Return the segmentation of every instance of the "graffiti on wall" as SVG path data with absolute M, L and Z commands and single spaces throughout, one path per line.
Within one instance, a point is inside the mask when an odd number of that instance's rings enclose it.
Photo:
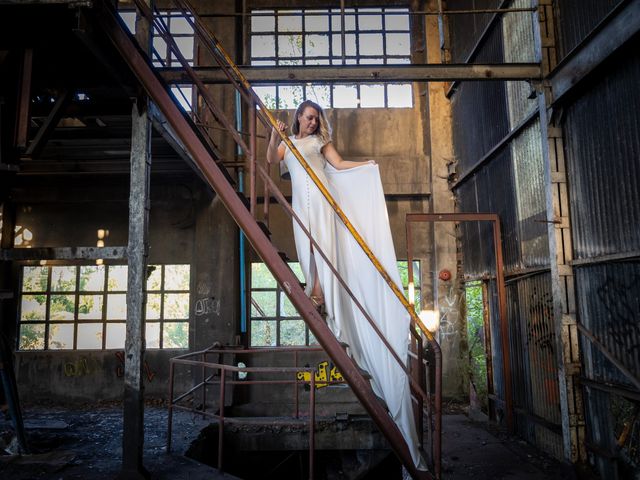
M 116 367 L 116 377 L 120 378 L 124 377 L 124 373 L 125 359 L 124 351 L 119 351 L 115 353 L 115 354 L 118 361 L 118 365 Z M 147 361 L 145 360 L 143 368 L 148 382 L 152 382 L 157 373 L 152 371 Z
M 337 370 L 336 366 L 328 361 L 324 361 L 317 364 L 315 375 L 315 386 L 317 389 L 326 387 L 331 384 L 326 382 L 340 382 L 344 381 L 342 374 Z M 311 372 L 303 371 L 299 371 L 296 375 L 298 380 L 308 383 L 311 383 Z
M 97 371 L 96 361 L 92 358 L 84 356 L 74 362 L 69 362 L 65 363 L 64 368 L 64 375 L 67 377 L 81 377 L 86 376 L 92 374 Z

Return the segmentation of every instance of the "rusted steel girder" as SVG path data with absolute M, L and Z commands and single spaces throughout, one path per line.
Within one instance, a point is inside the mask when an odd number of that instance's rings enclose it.
M 428 472 L 423 472 L 416 469 L 405 441 L 400 431 L 391 417 L 376 398 L 368 381 L 361 375 L 352 359 L 348 356 L 302 289 L 297 278 L 285 263 L 238 196 L 224 174 L 172 98 L 147 59 L 132 41 L 119 21 L 116 13 L 106 1 L 98 2 L 94 12 L 96 22 L 100 25 L 111 41 L 170 124 L 189 152 L 207 180 L 212 186 L 231 215 L 244 232 L 258 254 L 269 267 L 273 275 L 287 293 L 294 305 L 304 318 L 320 344 L 334 361 L 362 404 L 388 439 L 391 446 L 412 476 L 417 479 L 430 479 L 434 477 Z

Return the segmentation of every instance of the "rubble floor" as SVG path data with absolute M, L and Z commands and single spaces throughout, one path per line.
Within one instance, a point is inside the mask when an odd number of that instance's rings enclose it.
M 24 408 L 24 418 L 31 450 L 35 455 L 16 457 L 11 461 L 9 456 L 0 454 L 0 477 L 15 480 L 46 479 L 57 480 L 81 480 L 113 479 L 118 475 L 121 466 L 122 418 L 122 406 L 113 404 L 94 407 L 29 406 Z M 472 421 L 462 413 L 446 414 L 443 419 L 443 434 L 442 477 L 446 480 L 470 479 L 567 480 L 578 478 L 571 467 L 546 456 L 523 441 L 487 427 L 486 423 Z M 210 423 L 200 416 L 181 411 L 174 412 L 174 425 L 172 454 L 166 455 L 167 411 L 165 406 L 147 405 L 145 409 L 145 430 L 144 463 L 152 479 L 193 480 L 205 479 L 214 480 L 222 479 L 229 480 L 236 478 L 182 456 L 199 432 Z M 0 442 L 10 440 L 10 423 L 6 420 L 0 422 Z

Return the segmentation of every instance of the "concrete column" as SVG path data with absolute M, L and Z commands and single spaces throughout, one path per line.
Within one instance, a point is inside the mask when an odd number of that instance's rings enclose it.
M 144 321 L 146 272 L 148 252 L 148 225 L 150 204 L 151 136 L 151 124 L 149 116 L 149 99 L 142 91 L 134 103 L 132 111 L 132 130 L 129 209 L 128 258 L 127 314 L 125 349 L 123 439 L 123 460 L 120 478 L 132 479 L 150 477 L 143 465 L 144 423 L 144 393 L 143 376 L 145 344 L 145 325 Z M 150 30 L 148 24 L 139 14 L 136 23 L 136 36 L 141 45 L 148 48 L 150 44 Z
M 452 222 L 433 224 L 433 250 L 432 275 L 434 310 L 439 314 L 440 324 L 436 337 L 441 344 L 443 360 L 443 397 L 463 398 L 467 390 L 465 377 L 466 337 L 466 325 L 463 317 L 460 313 L 461 289 L 457 274 L 457 260 L 455 226 Z M 431 157 L 431 212 L 446 213 L 455 211 L 454 195 L 449 188 L 448 180 L 450 163 L 454 160 L 452 129 L 451 104 L 445 94 L 447 84 L 443 82 L 429 82 L 428 87 Z M 428 63 L 441 63 L 440 35 L 437 16 L 429 16 L 425 18 L 426 26 L 426 39 Z M 429 10 L 437 11 L 437 1 L 430 0 L 427 6 Z M 450 278 L 438 273 L 446 271 L 450 273 Z

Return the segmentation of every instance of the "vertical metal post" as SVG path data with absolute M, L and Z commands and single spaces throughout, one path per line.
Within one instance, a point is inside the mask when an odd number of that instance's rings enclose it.
M 174 363 L 170 361 L 169 384 L 169 393 L 168 416 L 168 420 L 167 443 L 166 451 L 168 455 L 171 451 L 172 435 L 172 427 L 174 395 Z
M 250 153 L 249 151 L 250 168 L 249 172 L 250 178 L 250 211 L 254 218 L 256 217 L 256 207 L 257 203 L 256 190 L 256 177 L 257 145 L 256 127 L 257 117 L 256 104 L 252 101 L 249 106 L 250 110 L 249 115 Z
M 269 220 L 270 198 L 270 192 L 269 187 L 267 182 L 264 182 L 263 199 L 264 197 L 263 208 L 263 220 L 267 227 L 269 226 Z M 265 161 L 266 167 L 266 171 L 268 175 L 270 174 L 271 164 Z
M 33 61 L 33 49 L 25 49 L 23 56 L 22 69 L 20 82 L 16 121 L 15 146 L 19 149 L 23 150 L 26 148 L 28 137 L 30 109 L 31 88 Z
M 309 480 L 314 480 L 314 467 L 315 445 L 315 370 L 312 369 L 310 379 L 310 410 L 309 433 Z
M 346 46 L 345 23 L 345 0 L 340 0 L 340 7 L 341 29 L 341 45 L 342 61 L 342 65 L 345 65 L 346 61 Z
M 202 382 L 202 391 L 201 398 L 202 408 L 201 410 L 203 419 L 206 418 L 205 412 L 206 412 L 206 371 L 205 366 L 206 358 L 203 352 L 202 359 L 203 364 L 201 368 Z
M 218 469 L 222 472 L 223 464 L 223 452 L 224 430 L 224 415 L 225 393 L 225 383 L 226 371 L 224 367 L 220 367 L 220 393 L 219 416 L 218 449 Z
M 121 478 L 149 478 L 143 464 L 144 424 L 144 396 L 143 373 L 145 342 L 145 328 L 144 319 L 146 271 L 148 252 L 148 226 L 150 202 L 151 140 L 151 122 L 149 116 L 149 98 L 141 91 L 133 105 L 132 112 L 131 170 L 130 177 L 128 251 L 127 317 L 125 347 L 123 442 L 123 457 Z M 151 31 L 148 22 L 139 14 L 136 23 L 136 37 L 143 48 L 149 48 L 151 44 Z
M 496 283 L 498 295 L 501 336 L 501 340 L 503 352 L 504 385 L 505 387 L 505 403 L 507 426 L 510 433 L 514 433 L 512 381 L 510 353 L 509 330 L 506 303 L 506 292 L 504 280 L 504 272 L 501 239 L 501 230 L 499 217 L 493 221 L 493 228 L 494 246 L 496 261 Z

